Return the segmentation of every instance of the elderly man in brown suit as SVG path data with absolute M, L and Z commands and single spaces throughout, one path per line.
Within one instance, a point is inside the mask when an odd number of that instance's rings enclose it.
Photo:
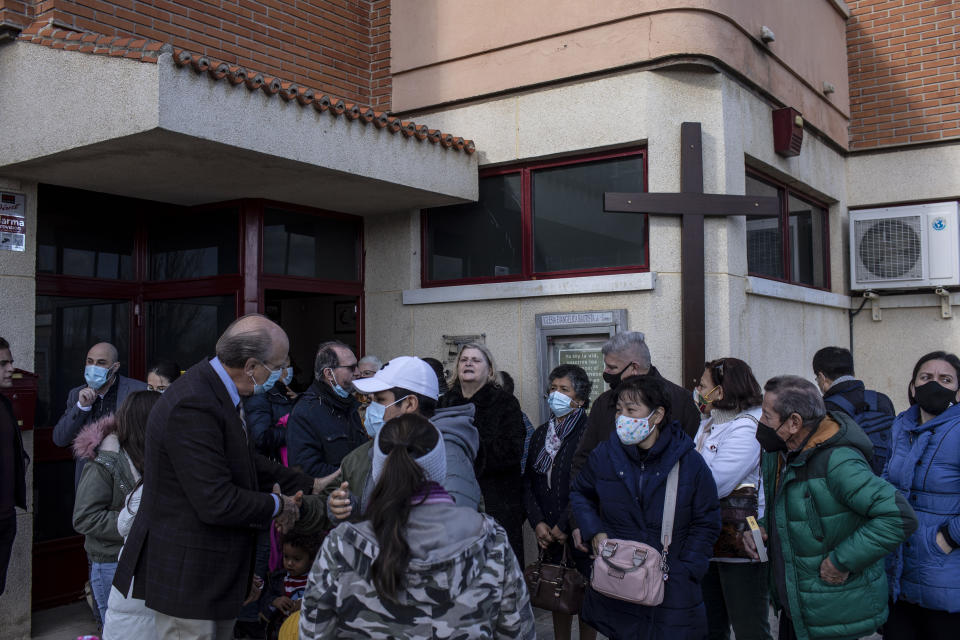
M 267 391 L 279 377 L 289 349 L 288 337 L 279 326 L 260 315 L 247 315 L 231 324 L 217 342 L 215 358 L 195 365 L 169 387 L 150 415 L 146 434 L 144 488 L 141 507 L 122 554 L 113 585 L 127 595 L 133 580 L 133 596 L 145 599 L 148 608 L 154 610 L 160 639 L 226 640 L 233 637 L 234 622 L 251 587 L 256 537 L 275 518 L 297 518 L 296 492 L 319 492 L 334 476 L 317 479 L 280 466 L 255 452 L 254 442 L 245 425 L 240 397 Z M 283 490 L 271 494 L 275 482 Z

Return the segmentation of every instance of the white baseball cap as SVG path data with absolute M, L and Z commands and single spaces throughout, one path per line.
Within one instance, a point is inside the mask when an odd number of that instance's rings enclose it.
M 420 358 L 408 356 L 400 356 L 389 361 L 372 377 L 353 380 L 354 387 L 363 393 L 374 393 L 395 388 L 401 388 L 437 400 L 439 396 L 438 378 L 432 367 Z

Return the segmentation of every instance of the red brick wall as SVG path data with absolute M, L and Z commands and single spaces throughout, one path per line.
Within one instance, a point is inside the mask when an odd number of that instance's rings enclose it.
M 28 0 L 35 20 L 55 19 L 58 25 L 106 35 L 135 36 L 170 43 L 174 46 L 321 90 L 346 100 L 383 110 L 389 110 L 391 97 L 390 56 L 390 0 Z
M 960 6 L 956 0 L 853 0 L 846 2 L 852 13 L 847 29 L 848 57 L 851 97 L 850 149 L 925 142 L 960 137 Z
M 28 15 L 28 6 L 29 0 L 0 0 L 0 26 L 6 25 L 22 27 L 29 23 Z

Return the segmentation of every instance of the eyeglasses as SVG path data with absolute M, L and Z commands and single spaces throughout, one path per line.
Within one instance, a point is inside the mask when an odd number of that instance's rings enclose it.
M 343 368 L 348 369 L 352 371 L 357 371 L 359 368 L 359 364 L 355 363 L 351 365 L 338 365 L 332 368 L 336 369 L 337 368 Z

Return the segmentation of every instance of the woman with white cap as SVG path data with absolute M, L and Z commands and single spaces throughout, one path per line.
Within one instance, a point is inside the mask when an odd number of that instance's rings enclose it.
M 341 524 L 326 539 L 310 573 L 302 607 L 299 636 L 303 639 L 343 637 L 466 638 L 535 638 L 535 625 L 522 573 L 503 529 L 492 518 L 467 507 L 458 507 L 440 484 L 446 476 L 445 448 L 439 430 L 426 419 L 416 414 L 404 414 L 387 422 L 377 434 L 373 448 L 373 479 L 376 483 L 363 522 Z

